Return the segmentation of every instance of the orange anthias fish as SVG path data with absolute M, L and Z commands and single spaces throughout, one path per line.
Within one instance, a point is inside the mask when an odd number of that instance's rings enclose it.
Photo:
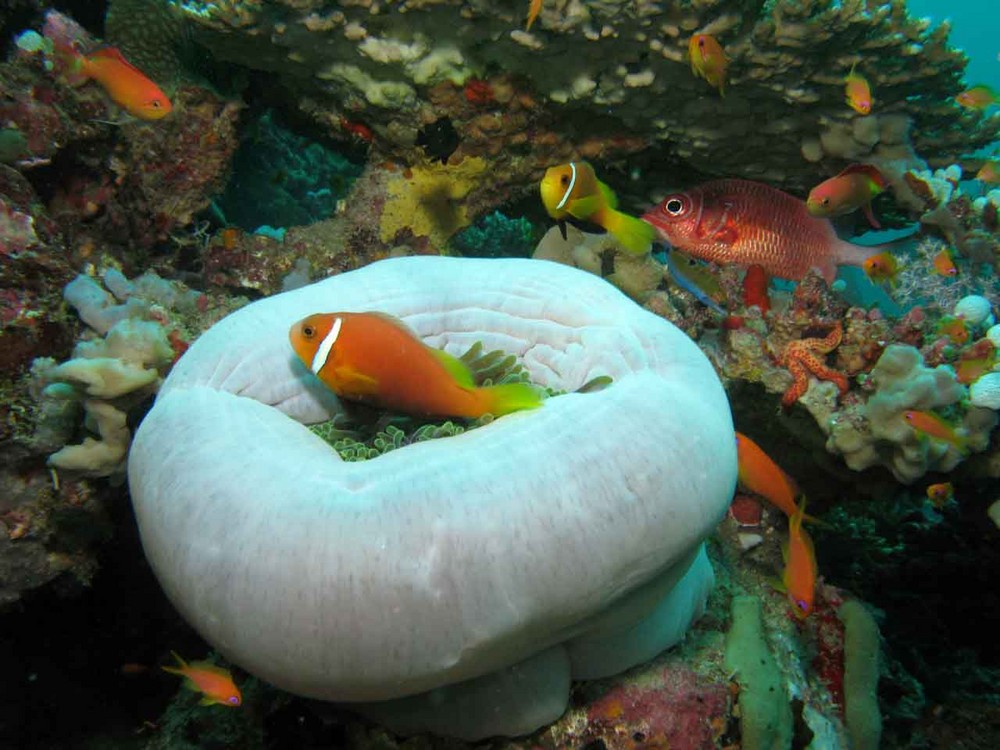
M 747 490 L 764 498 L 791 517 L 797 510 L 795 499 L 799 493 L 796 483 L 752 440 L 746 436 L 737 432 L 738 482 Z
M 848 76 L 844 79 L 846 102 L 852 109 L 862 115 L 868 115 L 872 110 L 874 101 L 868 81 L 855 71 L 855 66 L 853 64 Z
M 1000 183 L 1000 164 L 996 161 L 991 160 L 984 163 L 976 175 L 976 179 L 986 184 L 995 185 Z
M 726 80 L 726 72 L 728 61 L 723 48 L 713 36 L 705 34 L 696 34 L 691 37 L 688 47 L 691 69 L 694 74 L 703 78 L 723 96 Z
M 205 661 L 186 663 L 176 652 L 172 652 L 180 667 L 161 667 L 164 671 L 181 676 L 185 678 L 184 686 L 190 690 L 202 693 L 201 705 L 211 705 L 216 704 L 231 707 L 241 706 L 242 698 L 240 690 L 234 683 L 230 671 Z
M 835 279 L 837 265 L 862 266 L 866 259 L 883 251 L 884 247 L 865 247 L 849 243 L 838 238 L 829 220 L 810 216 L 803 201 L 763 183 L 737 179 L 710 181 L 688 191 L 669 195 L 656 207 L 648 211 L 642 218 L 656 228 L 661 238 L 677 248 L 694 256 L 723 265 L 760 265 L 768 275 L 799 281 L 813 268 L 817 268 L 829 284 Z
M 877 229 L 881 228 L 871 209 L 871 201 L 886 189 L 887 183 L 880 171 L 872 165 L 855 164 L 849 166 L 837 175 L 821 183 L 812 189 L 806 201 L 807 209 L 811 215 L 819 217 L 831 217 L 843 215 L 861 208 L 871 225 Z
M 81 82 L 93 80 L 100 84 L 114 102 L 135 117 L 151 121 L 161 119 L 171 112 L 172 105 L 169 99 L 155 83 L 127 61 L 117 48 L 107 47 L 85 56 L 71 48 L 61 48 L 57 53 L 66 60 L 69 67 L 68 74 L 71 82 Z
M 782 582 L 789 598 L 793 605 L 793 612 L 799 619 L 805 619 L 813 610 L 818 572 L 814 548 L 811 538 L 802 525 L 805 517 L 805 498 L 801 502 L 789 520 L 789 537 L 785 567 Z
M 958 434 L 955 427 L 936 414 L 924 411 L 908 410 L 903 413 L 903 417 L 917 433 L 948 443 L 964 454 L 968 452 L 966 438 Z
M 541 406 L 540 396 L 532 386 L 522 383 L 477 387 L 467 367 L 459 360 L 442 351 L 427 346 L 398 319 L 379 313 L 345 313 L 313 314 L 292 326 L 289 335 L 292 347 L 302 362 L 339 397 L 409 414 L 477 418 L 488 413 L 497 416 Z
M 976 110 L 983 110 L 989 107 L 1000 102 L 1000 98 L 996 92 L 990 87 L 986 85 L 979 85 L 970 88 L 962 92 L 955 97 L 957 103 L 966 108 Z
M 617 199 L 613 191 L 598 179 L 592 167 L 587 162 L 574 162 L 567 164 L 548 168 L 540 185 L 541 198 L 548 215 L 559 223 L 564 239 L 566 238 L 565 223 L 575 220 L 599 225 L 609 232 L 630 252 L 641 255 L 650 250 L 655 233 L 653 227 L 641 220 L 623 213 L 617 210 Z
M 936 483 L 927 487 L 926 493 L 928 498 L 935 507 L 941 508 L 950 501 L 954 499 L 954 489 L 952 483 Z
M 526 21 L 526 31 L 530 31 L 531 26 L 537 18 L 541 10 L 543 4 L 543 0 L 530 0 L 530 3 Z
M 942 250 L 933 258 L 932 263 L 936 273 L 942 276 L 950 278 L 954 277 L 958 274 L 958 270 L 953 261 L 950 251 L 947 248 Z
M 863 268 L 867 276 L 875 283 L 882 283 L 887 282 L 894 286 L 896 279 L 901 267 L 895 256 L 889 251 L 884 251 L 865 260 L 863 264 Z
M 969 340 L 969 330 L 965 322 L 962 318 L 948 316 L 942 319 L 938 326 L 937 330 L 938 334 L 947 336 L 954 344 L 963 345 Z

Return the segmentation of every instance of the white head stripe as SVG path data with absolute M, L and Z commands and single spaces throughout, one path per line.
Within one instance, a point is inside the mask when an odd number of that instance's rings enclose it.
M 335 320 L 329 332 L 320 344 L 315 354 L 311 365 L 311 369 L 313 373 L 318 375 L 320 371 L 325 365 L 333 346 L 339 335 L 342 325 L 342 318 L 338 317 Z
M 575 186 L 575 182 L 577 177 L 577 172 L 575 163 L 570 162 L 571 173 L 571 177 L 569 185 L 566 191 L 556 207 L 558 209 L 562 209 L 569 198 Z

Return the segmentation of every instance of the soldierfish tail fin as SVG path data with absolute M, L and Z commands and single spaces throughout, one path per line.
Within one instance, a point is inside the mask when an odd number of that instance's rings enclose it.
M 603 214 L 599 223 L 613 235 L 626 250 L 637 255 L 643 255 L 650 251 L 655 235 L 655 230 L 652 225 L 642 220 L 612 209 L 607 209 Z
M 478 390 L 488 399 L 488 407 L 486 411 L 496 416 L 501 416 L 517 411 L 538 408 L 542 405 L 542 397 L 536 388 L 526 383 L 512 383 L 483 387 Z

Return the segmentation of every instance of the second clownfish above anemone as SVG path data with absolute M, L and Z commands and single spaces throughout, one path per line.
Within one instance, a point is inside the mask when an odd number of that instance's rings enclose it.
M 385 314 L 373 312 L 359 313 L 340 312 L 311 315 L 292 326 L 289 335 L 293 350 L 305 365 L 328 387 L 341 398 L 411 415 L 475 418 L 488 414 L 499 416 L 521 410 L 539 407 L 542 402 L 538 391 L 527 383 L 518 383 L 477 387 L 469 370 L 462 361 L 440 350 L 427 346 L 402 321 Z

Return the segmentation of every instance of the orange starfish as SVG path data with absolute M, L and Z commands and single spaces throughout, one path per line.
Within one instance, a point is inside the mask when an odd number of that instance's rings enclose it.
M 825 356 L 841 345 L 843 330 L 839 321 L 825 338 L 812 338 L 791 341 L 785 346 L 778 360 L 778 364 L 786 368 L 793 376 L 793 384 L 787 389 L 782 398 L 782 405 L 788 407 L 795 403 L 808 389 L 810 373 L 821 380 L 831 381 L 836 384 L 841 394 L 848 390 L 848 379 L 846 375 L 826 365 Z

